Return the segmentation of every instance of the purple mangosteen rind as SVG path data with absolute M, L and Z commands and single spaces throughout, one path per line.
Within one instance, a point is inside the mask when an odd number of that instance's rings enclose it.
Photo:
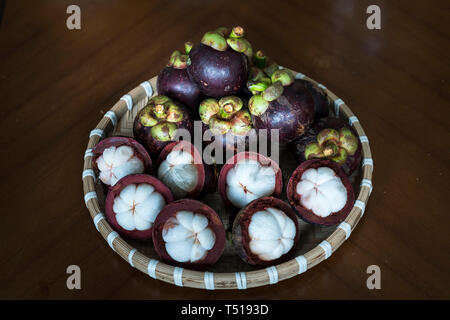
M 240 161 L 246 159 L 250 159 L 255 160 L 259 162 L 265 166 L 270 166 L 274 169 L 275 173 L 275 188 L 271 196 L 275 197 L 279 197 L 281 194 L 283 186 L 283 182 L 282 173 L 281 169 L 276 162 L 269 158 L 261 154 L 254 152 L 244 151 L 246 152 L 239 152 L 229 159 L 227 161 L 222 167 L 219 174 L 218 183 L 218 190 L 223 200 L 228 207 L 236 210 L 240 210 L 228 199 L 226 190 L 227 186 L 227 176 L 230 170 Z
M 169 188 L 158 179 L 152 176 L 145 174 L 135 174 L 122 177 L 115 185 L 110 188 L 105 201 L 105 215 L 107 220 L 116 231 L 123 237 L 131 239 L 146 240 L 151 238 L 153 226 L 149 229 L 145 230 L 127 230 L 121 227 L 117 221 L 115 212 L 113 208 L 115 199 L 125 187 L 131 184 L 148 184 L 153 186 L 157 192 L 161 194 L 167 204 L 173 202 L 174 198 Z
M 299 163 L 306 161 L 305 154 L 305 149 L 309 144 L 317 142 L 317 136 L 323 129 L 333 129 L 339 131 L 343 128 L 350 130 L 353 135 L 357 138 L 357 149 L 353 155 L 348 154 L 345 162 L 340 165 L 348 177 L 351 176 L 354 171 L 360 166 L 362 158 L 362 145 L 359 139 L 356 130 L 343 119 L 334 117 L 327 117 L 316 120 L 314 123 L 304 135 L 292 142 L 292 148 L 294 151 L 297 159 Z
M 170 203 L 163 208 L 155 220 L 152 232 L 152 237 L 155 250 L 159 257 L 165 262 L 169 264 L 191 269 L 202 270 L 216 263 L 222 255 L 225 247 L 226 238 L 224 226 L 218 214 L 209 206 L 199 201 L 192 199 L 182 199 Z M 167 252 L 165 247 L 165 243 L 163 239 L 163 231 L 166 221 L 181 211 L 188 211 L 195 213 L 201 214 L 207 217 L 208 221 L 207 227 L 212 229 L 216 236 L 214 246 L 210 249 L 205 257 L 195 262 L 181 263 L 174 260 Z
M 316 84 L 312 82 L 305 79 L 299 79 L 311 93 L 315 106 L 315 119 L 326 117 L 329 115 L 329 101 L 328 96 L 325 90 L 320 87 Z
M 190 79 L 186 69 L 175 68 L 172 66 L 167 66 L 159 73 L 157 80 L 157 89 L 159 94 L 166 95 L 175 100 L 187 106 L 193 110 L 197 108 L 202 95 L 196 83 Z
M 286 192 L 289 203 L 295 210 L 300 218 L 308 223 L 326 226 L 332 226 L 344 221 L 352 209 L 355 201 L 355 197 L 353 188 L 347 176 L 341 167 L 331 160 L 314 159 L 312 160 L 308 160 L 299 165 L 292 174 L 289 180 L 286 188 Z M 304 207 L 300 201 L 301 197 L 297 194 L 296 187 L 305 171 L 312 168 L 316 169 L 320 167 L 327 167 L 333 170 L 340 179 L 347 192 L 347 201 L 344 207 L 340 210 L 331 214 L 330 216 L 325 217 L 321 217 L 317 215 L 311 210 Z
M 251 265 L 265 266 L 274 265 L 287 261 L 295 251 L 299 241 L 300 235 L 300 230 L 298 224 L 297 215 L 293 209 L 287 203 L 280 199 L 275 197 L 269 196 L 256 199 L 251 202 L 245 207 L 240 210 L 233 223 L 232 230 L 232 242 L 242 260 Z M 248 230 L 253 214 L 259 211 L 271 207 L 278 209 L 284 212 L 294 223 L 296 230 L 296 234 L 293 247 L 285 254 L 276 260 L 266 261 L 261 259 L 251 251 L 249 245 L 251 241 Z
M 205 44 L 200 43 L 195 45 L 189 53 L 190 63 L 187 69 L 190 76 L 198 85 L 201 92 L 207 96 L 214 97 L 222 97 L 237 94 L 246 84 L 249 67 L 247 57 L 243 54 L 235 51 L 229 47 L 223 51 L 219 51 Z

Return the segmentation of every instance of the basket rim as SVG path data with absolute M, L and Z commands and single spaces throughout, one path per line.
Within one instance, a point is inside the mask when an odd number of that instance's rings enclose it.
M 84 163 L 82 177 L 85 204 L 89 211 L 96 228 L 112 249 L 133 267 L 148 275 L 152 278 L 179 286 L 211 290 L 218 289 L 244 289 L 274 284 L 303 273 L 330 257 L 350 235 L 362 217 L 373 187 L 372 183 L 373 161 L 368 139 L 358 119 L 344 101 L 323 85 L 299 72 L 286 68 L 294 73 L 296 79 L 305 79 L 319 86 L 324 90 L 334 103 L 334 111 L 336 116 L 347 120 L 357 133 L 362 145 L 362 176 L 359 193 L 355 200 L 355 204 L 346 219 L 337 226 L 335 231 L 315 247 L 303 254 L 283 263 L 266 268 L 244 272 L 218 272 L 198 271 L 172 266 L 158 260 L 149 258 L 127 243 L 108 223 L 103 212 L 101 212 L 95 188 L 95 174 L 92 168 L 92 149 L 103 137 L 106 132 L 113 130 L 122 116 L 130 112 L 140 102 L 157 94 L 156 85 L 157 76 L 145 81 L 120 98 L 110 110 L 106 112 L 95 128 L 90 132 L 88 144 L 84 157 Z

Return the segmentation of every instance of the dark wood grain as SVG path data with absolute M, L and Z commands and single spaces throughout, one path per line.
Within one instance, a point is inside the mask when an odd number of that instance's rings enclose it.
M 345 1 L 205 1 L 92 1 L 78 0 L 82 13 L 82 30 L 69 31 L 66 27 L 66 9 L 73 1 L 8 1 L 0 27 L 0 143 L 1 147 L 0 262 L 0 298 L 140 298 L 159 299 L 186 298 L 207 299 L 226 298 L 260 299 L 429 298 L 450 298 L 450 238 L 448 234 L 450 201 L 450 103 L 450 31 L 448 27 L 450 7 L 449 1 Z M 184 40 L 198 41 L 204 32 L 221 25 L 230 25 L 243 24 L 254 47 L 263 49 L 280 64 L 302 72 L 324 84 L 345 101 L 359 118 L 369 138 L 374 158 L 374 189 L 364 217 L 348 241 L 329 259 L 302 275 L 275 285 L 243 291 L 208 291 L 180 288 L 154 280 L 132 268 L 110 249 L 95 229 L 84 204 L 81 180 L 82 160 L 89 133 L 103 115 L 123 94 L 159 72 L 175 48 L 181 49 Z M 366 29 L 366 7 L 378 3 L 382 12 L 382 30 Z M 82 290 L 66 289 L 66 268 L 74 263 L 82 269 Z M 368 290 L 366 268 L 374 264 L 381 267 L 381 290 Z

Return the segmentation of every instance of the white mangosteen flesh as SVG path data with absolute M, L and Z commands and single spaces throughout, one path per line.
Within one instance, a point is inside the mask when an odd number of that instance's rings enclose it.
M 270 166 L 261 165 L 258 161 L 250 159 L 243 159 L 238 161 L 234 167 L 228 171 L 226 179 L 226 192 L 228 200 L 236 207 L 241 208 L 245 206 L 252 201 L 258 198 L 271 195 L 274 192 L 276 184 L 276 171 Z
M 102 154 L 96 159 L 97 166 L 100 172 L 99 177 L 102 182 L 107 185 L 114 186 L 121 178 L 131 174 L 138 174 L 144 172 L 144 164 L 142 160 L 136 156 L 132 147 L 124 145 L 117 147 L 113 146 L 105 149 Z
M 125 187 L 114 200 L 113 206 L 113 210 L 116 215 L 117 223 L 124 229 L 129 231 L 136 230 L 142 231 L 150 229 L 153 225 L 155 219 L 161 209 L 165 206 L 166 202 L 162 195 L 151 185 L 146 183 L 142 183 L 140 184 L 131 184 Z
M 172 150 L 167 156 L 165 160 L 161 163 L 158 169 L 158 178 L 166 184 L 172 192 L 176 199 L 184 198 L 188 193 L 194 190 L 198 182 L 198 173 L 196 165 L 194 163 L 194 157 L 188 152 L 184 150 Z
M 175 216 L 168 219 L 164 224 L 162 236 L 165 243 L 166 252 L 168 253 L 171 258 L 180 263 L 193 262 L 200 260 L 206 256 L 208 251 L 212 249 L 215 243 L 216 239 L 215 233 L 208 226 L 209 222 L 206 216 L 188 211 L 178 211 Z
M 301 205 L 310 210 L 319 217 L 327 217 L 333 213 L 337 212 L 344 208 L 347 201 L 347 191 L 339 176 L 337 176 L 334 170 L 328 167 L 320 167 L 316 169 L 312 168 L 307 170 L 303 173 L 301 178 L 296 187 L 296 191 L 301 198 L 300 199 Z
M 249 246 L 252 253 L 258 256 L 260 260 L 269 261 L 276 260 L 291 250 L 294 244 L 294 240 L 296 235 L 296 228 L 294 223 L 291 218 L 287 216 L 284 212 L 276 208 L 266 208 L 265 210 L 256 212 L 252 215 L 248 230 L 250 241 Z

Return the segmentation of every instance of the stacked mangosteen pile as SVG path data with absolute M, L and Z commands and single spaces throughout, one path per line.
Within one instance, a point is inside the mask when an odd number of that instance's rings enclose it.
M 354 193 L 348 177 L 361 165 L 361 144 L 355 131 L 343 120 L 329 116 L 330 103 L 325 91 L 310 81 L 295 78 L 289 70 L 281 68 L 261 51 L 254 52 L 241 27 L 230 29 L 222 28 L 206 33 L 199 44 L 185 43 L 185 52 L 175 51 L 166 66 L 158 76 L 157 85 L 158 92 L 136 116 L 133 128 L 134 138 L 114 137 L 103 139 L 94 149 L 93 166 L 107 193 L 105 210 L 108 221 L 123 237 L 143 240 L 152 239 L 154 248 L 162 260 L 170 264 L 197 269 L 205 268 L 217 262 L 224 250 L 227 237 L 225 228 L 219 216 L 211 207 L 200 201 L 204 194 L 218 191 L 225 205 L 236 213 L 231 230 L 231 238 L 237 254 L 248 264 L 262 266 L 273 265 L 289 259 L 298 245 L 300 233 L 298 217 L 310 223 L 328 226 L 344 220 L 354 204 Z M 280 144 L 287 144 L 296 156 L 299 165 L 290 176 L 285 190 L 289 203 L 282 200 L 283 178 L 279 165 L 265 155 L 247 149 L 249 135 L 264 129 L 270 134 L 276 131 Z M 222 165 L 218 163 L 206 164 L 202 152 L 212 141 L 233 155 Z M 209 130 L 212 138 L 201 144 L 201 151 L 190 141 L 175 139 L 182 128 L 194 136 L 194 121 L 201 121 L 202 135 Z

